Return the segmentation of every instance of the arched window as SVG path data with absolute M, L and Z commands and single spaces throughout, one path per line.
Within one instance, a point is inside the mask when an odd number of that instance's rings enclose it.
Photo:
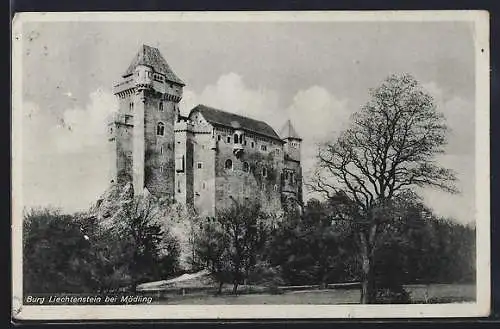
M 238 134 L 234 134 L 234 144 L 238 144 L 239 142 L 239 138 Z
M 231 169 L 233 168 L 233 164 L 231 159 L 227 159 L 225 162 L 225 169 Z
M 164 136 L 165 129 L 165 125 L 161 122 L 160 121 L 157 125 L 157 135 L 162 136 Z
M 160 100 L 158 110 L 159 112 L 163 112 L 164 110 L 163 106 L 163 102 L 161 101 Z
M 243 165 L 243 171 L 247 173 L 250 171 L 250 167 L 248 162 L 244 162 Z

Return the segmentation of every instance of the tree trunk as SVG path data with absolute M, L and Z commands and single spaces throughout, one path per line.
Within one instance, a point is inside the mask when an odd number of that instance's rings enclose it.
M 328 271 L 326 270 L 321 271 L 323 272 L 320 276 L 320 280 L 319 289 L 326 289 L 328 285 L 327 280 L 328 275 Z
M 237 294 L 238 282 L 238 280 L 234 280 L 233 285 L 233 290 L 232 292 L 235 296 Z
M 369 256 L 362 254 L 362 277 L 361 300 L 361 304 L 369 304 L 374 302 L 375 293 L 374 288 L 374 281 L 371 260 Z
M 220 281 L 219 284 L 218 290 L 217 294 L 220 295 L 222 293 L 223 281 Z
M 362 274 L 361 278 L 362 282 L 361 291 L 361 304 L 369 304 L 375 302 L 375 292 L 374 281 L 372 256 L 368 247 L 368 243 L 366 235 L 360 233 L 360 238 L 362 266 Z

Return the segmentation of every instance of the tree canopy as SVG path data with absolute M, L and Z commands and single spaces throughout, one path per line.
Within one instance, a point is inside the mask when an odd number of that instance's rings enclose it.
M 370 91 L 371 98 L 363 108 L 352 115 L 350 127 L 340 134 L 336 140 L 324 143 L 318 150 L 316 170 L 309 186 L 314 190 L 321 193 L 338 205 L 337 216 L 342 219 L 349 219 L 356 227 L 362 258 L 364 278 L 363 302 L 373 301 L 374 291 L 372 273 L 373 259 L 381 233 L 385 230 L 387 223 L 393 220 L 394 200 L 414 191 L 414 187 L 435 187 L 453 193 L 458 192 L 454 184 L 456 178 L 454 172 L 439 165 L 436 161 L 436 156 L 444 152 L 448 129 L 443 115 L 438 112 L 432 98 L 410 74 L 390 75 L 380 86 Z

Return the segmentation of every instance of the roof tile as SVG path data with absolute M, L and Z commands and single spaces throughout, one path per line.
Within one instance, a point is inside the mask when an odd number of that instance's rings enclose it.
M 258 134 L 277 140 L 281 140 L 273 128 L 263 121 L 259 121 L 251 118 L 227 112 L 200 104 L 191 110 L 190 114 L 196 111 L 200 112 L 207 121 L 212 124 L 233 128 L 237 127 L 238 125 L 244 130 Z
M 166 80 L 171 81 L 184 86 L 185 84 L 173 71 L 163 57 L 158 49 L 147 45 L 142 45 L 142 46 L 131 63 L 126 71 L 122 76 L 127 76 L 133 73 L 137 65 L 145 65 L 151 67 L 155 72 L 166 75 Z

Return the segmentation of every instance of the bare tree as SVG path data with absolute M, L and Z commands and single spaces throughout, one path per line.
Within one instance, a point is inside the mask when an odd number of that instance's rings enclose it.
M 267 217 L 261 210 L 260 203 L 250 200 L 243 202 L 233 199 L 232 205 L 224 209 L 220 209 L 214 218 L 209 219 L 209 222 L 202 226 L 198 239 L 197 253 L 204 266 L 205 264 L 220 283 L 219 290 L 220 291 L 224 280 L 230 280 L 233 284 L 233 294 L 237 293 L 238 285 L 245 282 L 249 275 L 256 266 L 258 254 L 264 246 L 266 227 L 264 222 Z
M 374 302 L 375 292 L 373 274 L 373 261 L 381 234 L 392 218 L 390 211 L 394 198 L 414 187 L 435 187 L 452 193 L 457 191 L 454 185 L 456 178 L 453 171 L 441 167 L 435 160 L 436 155 L 443 153 L 448 129 L 443 115 L 437 111 L 431 96 L 422 89 L 414 78 L 407 74 L 389 76 L 378 88 L 370 91 L 371 99 L 359 112 L 353 114 L 350 127 L 341 134 L 336 141 L 327 143 L 320 147 L 317 156 L 317 166 L 310 187 L 338 204 L 339 218 L 348 219 L 355 225 L 362 264 L 362 303 Z

